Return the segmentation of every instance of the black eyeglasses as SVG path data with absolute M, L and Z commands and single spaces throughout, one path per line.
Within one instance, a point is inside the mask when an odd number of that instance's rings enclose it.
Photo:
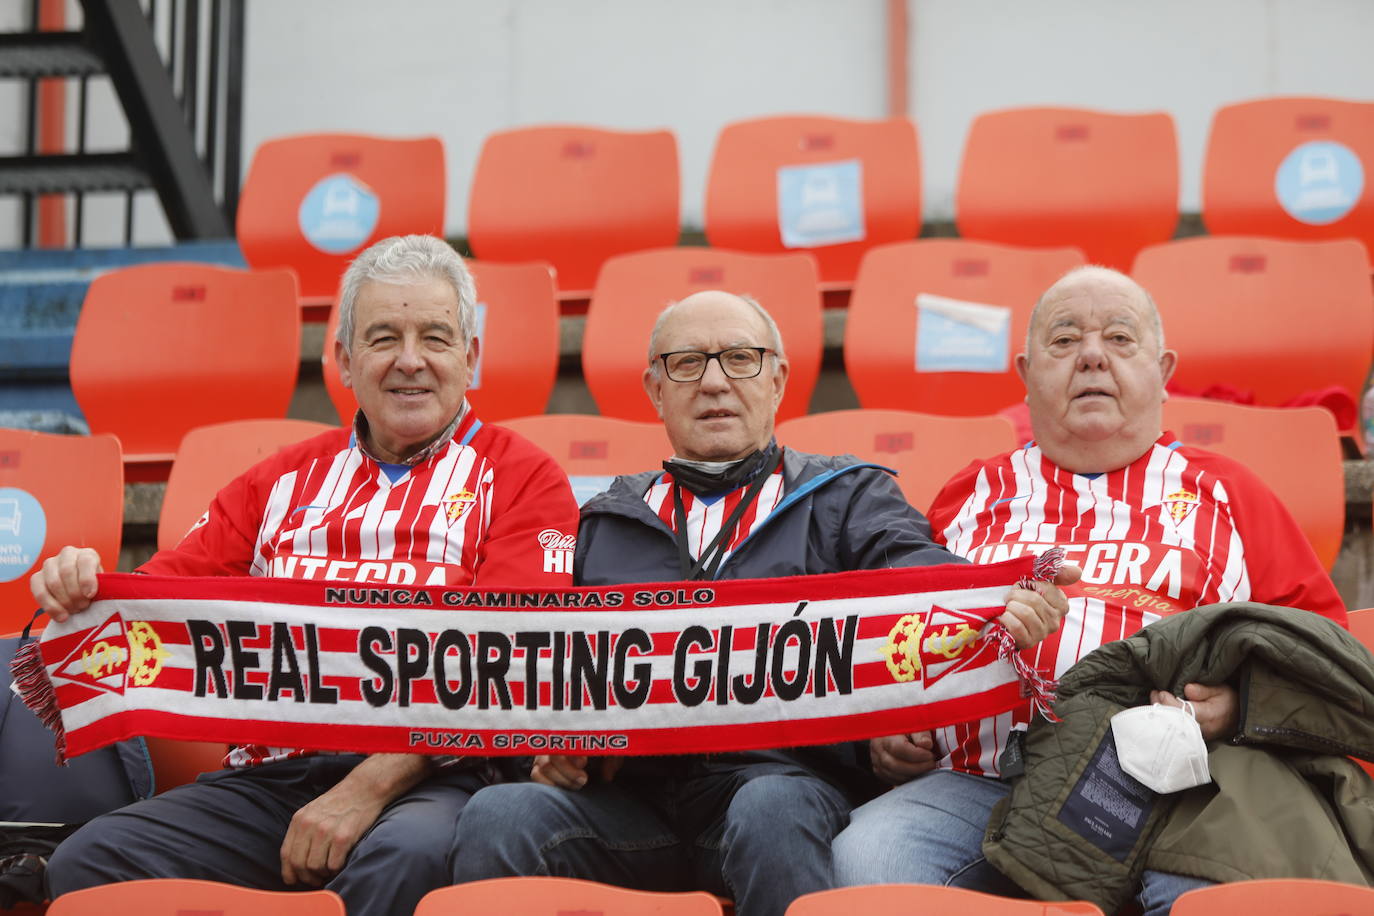
M 736 347 L 714 352 L 687 350 L 659 354 L 669 379 L 678 382 L 693 382 L 702 379 L 711 360 L 716 359 L 726 377 L 737 380 L 753 378 L 760 374 L 764 355 L 775 351 L 762 347 Z

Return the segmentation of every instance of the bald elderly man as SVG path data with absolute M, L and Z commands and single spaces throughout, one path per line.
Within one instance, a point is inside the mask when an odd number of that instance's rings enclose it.
M 974 562 L 987 562 L 1059 545 L 1084 568 L 1083 581 L 1071 591 L 1065 626 L 1034 648 L 1034 663 L 1058 678 L 1081 657 L 1106 642 L 1123 638 L 1163 616 L 1218 602 L 1246 600 L 1309 610 L 1345 623 L 1344 605 L 1302 533 L 1278 499 L 1250 472 L 1232 460 L 1181 444 L 1162 430 L 1162 405 L 1177 356 L 1165 347 L 1159 314 L 1148 293 L 1128 277 L 1110 269 L 1090 267 L 1069 272 L 1045 293 L 1035 307 L 1017 371 L 1025 383 L 1035 441 L 1019 450 L 970 465 L 945 486 L 933 504 L 930 516 L 936 539 Z M 990 810 L 1011 790 L 1003 776 L 1033 715 L 1029 703 L 1007 714 L 926 734 L 876 739 L 871 748 L 876 772 L 897 788 L 858 809 L 833 848 L 837 883 L 843 885 L 908 882 L 950 885 L 1012 895 L 1024 893 L 983 859 L 981 845 Z M 1187 684 L 1185 690 L 1207 741 L 1235 733 L 1238 703 L 1233 687 Z M 1181 875 L 1146 871 L 1138 899 L 1147 916 L 1166 913 L 1178 894 L 1209 882 Z M 1177 703 L 1173 696 L 1157 690 L 1154 702 Z
M 662 469 L 620 478 L 583 508 L 573 575 L 580 585 L 601 585 L 670 580 L 762 578 L 957 562 L 945 549 L 931 542 L 926 520 L 907 503 L 888 471 L 855 460 L 804 454 L 776 446 L 773 423 L 789 372 L 777 325 L 756 301 L 722 292 L 702 292 L 665 309 L 653 329 L 642 384 L 664 423 L 675 456 Z M 830 844 L 871 782 L 858 744 L 663 758 L 537 757 L 529 784 L 491 786 L 476 795 L 458 822 L 453 860 L 455 882 L 508 875 L 549 874 L 580 877 L 649 890 L 707 890 L 733 898 L 740 916 L 783 913 L 791 899 L 831 886 Z M 1021 646 L 1031 646 L 1056 628 L 1066 602 L 1058 587 L 1011 591 L 1003 619 Z M 1075 580 L 1075 568 L 1060 581 Z

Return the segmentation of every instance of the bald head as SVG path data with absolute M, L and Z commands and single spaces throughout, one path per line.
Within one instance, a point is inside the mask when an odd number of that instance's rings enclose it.
M 1152 333 L 1156 352 L 1162 352 L 1165 348 L 1164 332 L 1156 304 L 1148 292 L 1129 276 L 1111 268 L 1093 265 L 1073 269 L 1064 275 L 1042 294 L 1033 309 L 1027 331 L 1025 352 L 1029 355 L 1032 350 L 1032 337 L 1045 302 L 1062 294 L 1064 290 L 1082 286 L 1100 285 L 1107 288 L 1120 288 L 1126 295 L 1138 297 L 1142 310 L 1142 316 L 1147 320 L 1148 328 Z
M 649 347 L 649 364 L 642 375 L 644 385 L 678 457 L 701 461 L 727 461 L 739 459 L 768 444 L 789 371 L 777 326 L 763 308 L 750 298 L 719 291 L 705 291 L 689 296 L 665 309 L 655 324 Z M 659 357 L 665 353 L 693 351 L 710 355 L 736 349 L 762 348 L 769 351 L 758 367 L 757 375 L 737 379 L 733 363 L 722 364 L 720 358 L 706 358 L 702 376 L 687 382 L 669 378 Z
M 1165 386 L 1174 369 L 1176 355 L 1164 348 L 1158 310 L 1146 291 L 1123 273 L 1105 268 L 1093 267 L 1072 270 L 1048 289 L 1036 305 L 1027 334 L 1026 352 L 1017 357 L 1017 370 L 1026 385 L 1033 433 L 1044 454 L 1061 468 L 1077 473 L 1104 473 L 1124 467 L 1144 454 L 1160 435 Z
M 669 305 L 661 311 L 652 329 L 649 342 L 648 359 L 651 366 L 656 365 L 658 354 L 665 352 L 660 346 L 663 329 L 674 313 L 681 309 L 693 310 L 713 303 L 719 305 L 735 303 L 748 308 L 764 325 L 766 332 L 766 346 L 774 350 L 778 357 L 785 357 L 780 333 L 775 321 L 756 299 L 747 295 L 712 290 L 695 293 Z

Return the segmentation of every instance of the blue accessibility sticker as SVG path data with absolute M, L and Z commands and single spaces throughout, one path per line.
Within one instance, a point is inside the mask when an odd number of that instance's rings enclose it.
M 1296 220 L 1313 225 L 1325 225 L 1335 222 L 1347 215 L 1360 199 L 1364 184 L 1364 169 L 1359 157 L 1348 147 L 1338 142 L 1326 140 L 1303 143 L 1292 150 L 1280 164 L 1275 177 L 1275 193 L 1283 209 Z
M 32 494 L 19 488 L 0 488 L 0 582 L 14 581 L 30 571 L 38 562 L 46 537 L 46 517 L 42 506 Z
M 916 297 L 917 317 L 915 368 L 917 372 L 945 372 L 956 371 L 986 373 L 1006 373 L 1010 365 L 1010 308 L 969 302 L 923 293 Z
M 481 376 L 482 358 L 484 350 L 484 338 L 487 304 L 479 302 L 475 307 L 476 328 L 474 330 L 474 335 L 479 343 L 478 357 L 474 366 L 472 380 L 468 387 L 469 390 L 476 390 L 481 388 Z
M 778 223 L 784 247 L 791 248 L 813 247 L 864 240 L 866 233 L 864 220 L 862 162 L 857 159 L 827 163 L 782 167 L 777 173 Z
M 329 254 L 346 254 L 361 248 L 368 240 L 377 226 L 380 210 L 379 198 L 373 191 L 353 176 L 346 173 L 337 173 L 324 178 L 315 184 L 302 200 L 298 212 L 298 223 L 303 236 L 318 249 Z

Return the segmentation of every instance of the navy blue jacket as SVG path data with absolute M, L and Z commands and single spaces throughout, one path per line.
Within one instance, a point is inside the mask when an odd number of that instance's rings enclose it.
M 768 578 L 859 570 L 966 562 L 931 540 L 929 523 L 904 497 L 889 470 L 848 457 L 819 456 L 784 449 L 783 496 L 771 514 L 727 557 L 718 572 L 717 579 Z M 649 507 L 643 497 L 662 471 L 618 477 L 607 491 L 591 499 L 582 507 L 574 570 L 575 584 L 593 586 L 678 580 L 682 576 L 677 545 L 672 531 Z M 708 758 L 677 758 L 677 768 L 726 769 L 756 763 L 799 764 L 824 777 L 858 801 L 876 789 L 869 769 L 866 742 L 713 755 Z

